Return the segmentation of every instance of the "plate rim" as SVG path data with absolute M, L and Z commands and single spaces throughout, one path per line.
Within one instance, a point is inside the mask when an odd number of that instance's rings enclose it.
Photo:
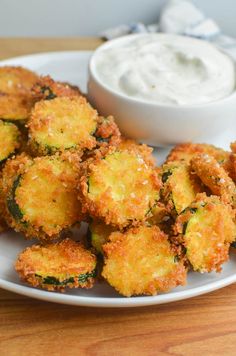
M 216 290 L 223 288 L 236 282 L 236 274 L 234 274 L 219 280 L 213 281 L 202 286 L 200 286 L 186 290 L 152 296 L 122 297 L 114 297 L 114 298 L 83 296 L 67 294 L 65 293 L 51 292 L 34 288 L 5 280 L 0 277 L 0 288 L 22 295 L 45 301 L 78 306 L 112 308 L 129 307 L 138 307 L 164 304 L 183 300 L 215 291 Z
M 52 292 L 42 290 L 17 283 L 8 281 L 0 277 L 0 288 L 22 295 L 49 302 L 79 306 L 111 308 L 130 307 L 137 307 L 163 304 L 188 299 L 196 296 L 205 294 L 223 288 L 236 282 L 236 273 L 231 275 L 205 284 L 201 286 L 169 293 L 161 294 L 154 296 L 140 296 L 127 298 L 125 297 L 97 297 L 73 295 L 64 293 Z M 14 62 L 21 61 L 25 59 L 32 59 L 40 57 L 68 56 L 75 55 L 92 54 L 94 50 L 70 50 L 68 51 L 58 51 L 42 52 L 12 57 L 0 60 L 0 66 L 9 64 L 14 65 Z

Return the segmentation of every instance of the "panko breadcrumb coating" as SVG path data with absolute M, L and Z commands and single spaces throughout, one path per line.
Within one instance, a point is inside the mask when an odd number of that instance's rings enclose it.
M 230 157 L 231 169 L 231 174 L 230 176 L 234 181 L 236 184 L 236 153 L 232 153 Z
M 8 120 L 24 120 L 28 118 L 31 109 L 33 105 L 33 102 L 31 94 L 31 88 L 35 83 L 38 79 L 38 76 L 30 70 L 20 67 L 2 66 L 4 67 L 0 67 L 0 118 Z
M 53 99 L 57 97 L 69 97 L 80 96 L 81 94 L 80 89 L 75 86 L 71 86 L 70 84 L 61 82 L 55 81 L 49 76 L 41 76 L 39 79 L 32 88 L 32 96 L 34 97 L 35 101 L 45 100 L 49 100 Z
M 233 141 L 230 145 L 230 147 L 233 153 L 236 153 L 236 140 L 234 143 Z
M 167 157 L 166 162 L 166 163 L 174 161 L 184 161 L 185 163 L 189 163 L 195 154 L 206 154 L 211 156 L 215 158 L 218 162 L 218 163 L 223 164 L 229 157 L 229 152 L 226 151 L 222 149 L 209 144 L 189 143 L 185 143 L 177 145 L 173 148 Z
M 15 121 L 23 121 L 27 120 L 29 116 L 34 103 L 33 102 L 31 97 L 24 95 L 13 95 L 5 94 L 0 92 L 0 118 L 4 120 Z
M 133 295 L 154 295 L 160 292 L 166 292 L 179 285 L 184 285 L 186 281 L 186 270 L 182 261 L 179 261 L 171 247 L 167 236 L 156 226 L 151 227 L 142 226 L 128 230 L 125 233 L 115 232 L 110 235 L 109 242 L 102 246 L 105 254 L 105 263 L 103 268 L 102 275 L 120 294 L 129 297 Z
M 114 120 L 113 116 L 109 116 L 105 118 L 106 117 L 99 116 L 97 120 L 97 130 L 96 128 L 95 136 L 97 141 L 97 145 L 101 147 L 113 146 L 117 146 L 120 143 L 121 139 L 121 135 L 119 129 Z
M 118 149 L 110 152 L 106 155 L 89 160 L 85 163 L 80 184 L 80 189 L 79 197 L 84 210 L 88 212 L 91 216 L 102 220 L 109 224 L 116 226 L 120 228 L 129 225 L 134 225 L 138 222 L 146 220 L 152 208 L 158 200 L 161 183 L 157 173 L 153 167 L 147 164 L 141 155 L 132 151 L 126 150 L 122 151 Z
M 0 120 L 0 164 L 4 161 L 17 150 L 20 146 L 20 132 L 16 125 L 15 125 L 11 123 Z
M 17 95 L 29 95 L 31 89 L 38 79 L 37 75 L 31 71 L 25 68 L 21 67 L 7 66 L 2 66 L 4 67 L 0 67 L 0 91 L 1 93 Z
M 149 219 L 147 220 L 149 224 L 153 225 L 157 225 L 161 230 L 165 231 L 169 224 L 172 220 L 171 215 L 170 217 L 170 212 L 167 208 L 165 204 L 161 202 L 157 202 L 159 203 L 155 204 L 151 211 L 151 215 Z
M 96 275 L 96 258 L 90 251 L 85 249 L 82 244 L 67 238 L 64 240 L 55 244 L 39 245 L 34 245 L 25 249 L 24 251 L 20 253 L 15 264 L 15 268 L 21 279 L 34 287 L 42 288 L 51 291 L 64 291 L 66 287 L 71 288 L 91 288 L 94 283 L 94 278 Z
M 207 197 L 205 193 L 203 193 L 198 195 L 195 201 L 183 212 L 179 216 L 176 221 L 175 228 L 175 233 L 180 234 L 178 238 L 186 248 L 186 255 L 194 270 L 202 273 L 207 272 L 215 271 L 219 272 L 223 263 L 227 261 L 229 257 L 229 250 L 230 244 L 235 240 L 236 236 L 235 213 L 230 205 L 222 203 L 219 197 L 213 196 Z
M 191 163 L 192 168 L 204 184 L 211 190 L 213 194 L 220 196 L 222 200 L 226 203 L 233 204 L 231 205 L 236 206 L 236 187 L 233 181 L 226 172 L 215 159 L 207 154 L 197 154 L 192 158 Z
M 8 160 L 3 170 L 2 179 L 2 185 L 4 209 L 4 217 L 9 225 L 17 231 L 23 232 L 27 238 L 37 237 L 42 240 L 56 239 L 63 230 L 82 220 L 81 208 L 80 204 L 76 196 L 77 194 L 76 188 L 78 184 L 79 176 L 79 158 L 77 154 L 71 154 L 68 152 L 61 156 L 57 155 L 48 157 L 41 157 L 33 159 L 23 154 L 15 157 L 11 160 Z
M 168 163 L 163 165 L 161 175 L 162 179 L 163 187 L 161 191 L 161 196 L 163 200 L 166 204 L 167 210 L 169 210 L 173 216 L 180 214 L 186 207 L 190 205 L 195 198 L 197 194 L 203 191 L 203 187 L 201 186 L 201 182 L 196 179 L 196 175 L 192 174 L 189 164 L 188 166 L 185 162 L 172 161 Z
M 59 97 L 51 100 L 44 100 L 36 103 L 28 123 L 30 140 L 30 144 L 33 150 L 39 155 L 45 155 L 54 153 L 58 151 L 63 151 L 69 149 L 79 150 L 82 151 L 86 149 L 90 150 L 96 146 L 96 140 L 94 136 L 97 126 L 97 113 L 83 97 Z
M 102 246 L 107 242 L 109 237 L 111 233 L 115 231 L 114 227 L 110 225 L 106 225 L 105 223 L 95 219 L 89 225 L 89 239 L 92 246 L 95 250 L 97 254 L 103 254 L 103 251 Z
M 122 150 L 127 150 L 131 152 L 132 151 L 142 156 L 142 157 L 145 161 L 147 164 L 155 166 L 155 159 L 153 155 L 152 156 L 153 149 L 145 144 L 139 144 L 133 140 L 122 137 L 122 139 L 119 145 L 119 149 Z

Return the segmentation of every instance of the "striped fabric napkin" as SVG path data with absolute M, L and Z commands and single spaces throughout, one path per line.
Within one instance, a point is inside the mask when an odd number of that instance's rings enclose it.
M 236 59 L 236 41 L 234 38 L 224 35 L 216 22 L 212 19 L 205 16 L 203 12 L 199 9 L 191 2 L 187 0 L 169 0 L 163 8 L 160 15 L 159 22 L 154 24 L 146 25 L 142 23 L 136 23 L 128 25 L 123 25 L 103 31 L 100 35 L 107 40 L 134 33 L 153 33 L 158 32 L 171 33 L 189 36 L 209 41 L 219 47 Z

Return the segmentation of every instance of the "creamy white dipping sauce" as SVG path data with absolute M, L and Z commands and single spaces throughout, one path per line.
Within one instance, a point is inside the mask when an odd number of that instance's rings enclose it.
M 149 102 L 153 102 L 162 104 L 181 105 L 202 104 L 217 100 L 227 96 L 235 90 L 235 66 L 233 60 L 208 42 L 186 37 L 167 34 L 145 34 L 147 35 L 130 36 L 122 40 L 114 41 L 112 45 L 100 49 L 96 55 L 95 66 L 96 74 L 103 84 L 120 94 Z

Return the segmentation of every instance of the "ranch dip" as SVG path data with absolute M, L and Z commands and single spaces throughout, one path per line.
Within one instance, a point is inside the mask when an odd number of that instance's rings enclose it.
M 227 96 L 233 92 L 235 88 L 235 68 L 233 60 L 214 46 L 207 42 L 187 37 L 167 34 L 146 34 L 144 35 L 133 35 L 115 41 L 107 46 L 102 47 L 96 54 L 95 69 L 98 77 L 103 84 L 118 93 L 129 97 L 147 102 L 179 106 L 183 105 L 202 104 L 217 100 Z

